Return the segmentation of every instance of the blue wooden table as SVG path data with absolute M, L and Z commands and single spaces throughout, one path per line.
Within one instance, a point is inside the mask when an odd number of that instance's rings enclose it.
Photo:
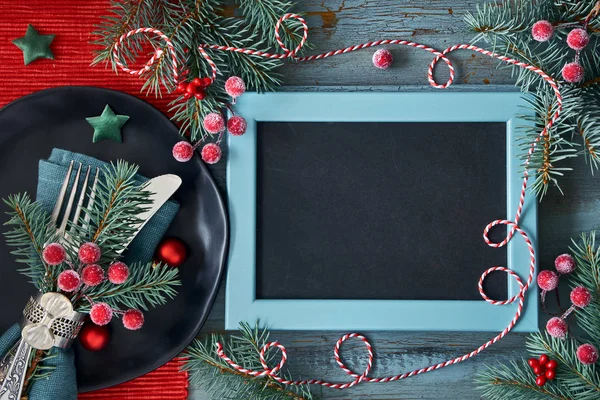
M 313 52 L 322 52 L 377 39 L 407 39 L 442 49 L 454 44 L 469 42 L 473 35 L 466 30 L 462 19 L 465 12 L 475 10 L 476 1 L 452 0 L 299 0 L 298 10 L 304 13 L 310 26 L 309 40 L 314 46 Z M 426 79 L 427 67 L 433 57 L 426 52 L 402 46 L 390 47 L 394 57 L 394 65 L 386 71 L 378 71 L 371 63 L 373 49 L 313 62 L 286 65 L 283 69 L 285 90 L 336 91 L 344 90 L 387 91 L 431 91 Z M 384 384 L 362 384 L 344 391 L 315 387 L 315 394 L 328 399 L 479 399 L 473 383 L 474 374 L 485 367 L 523 356 L 526 335 L 516 333 L 509 335 L 474 359 L 440 370 L 397 382 Z M 541 267 L 551 265 L 555 256 L 567 250 L 571 237 L 598 227 L 600 220 L 600 189 L 583 160 L 570 161 L 574 170 L 562 182 L 564 196 L 552 188 L 539 207 L 539 258 Z M 369 338 L 377 355 L 373 376 L 392 375 L 429 365 L 467 353 L 495 335 L 487 333 L 372 332 L 362 332 Z M 294 378 L 317 378 L 336 381 L 347 381 L 346 377 L 333 361 L 333 347 L 337 339 L 347 332 L 305 331 L 301 332 L 273 332 L 273 337 L 287 347 L 289 359 L 287 365 Z M 515 90 L 509 69 L 497 69 L 497 61 L 464 50 L 451 55 L 458 73 L 453 90 L 469 91 L 486 90 Z M 224 283 L 203 332 L 223 331 L 224 327 Z M 348 365 L 361 372 L 365 365 L 364 346 L 349 343 L 344 350 Z M 225 161 L 211 168 L 221 188 L 225 190 Z M 190 399 L 208 399 L 205 393 L 193 389 Z M 438 74 L 440 82 L 446 81 L 447 73 L 441 65 Z

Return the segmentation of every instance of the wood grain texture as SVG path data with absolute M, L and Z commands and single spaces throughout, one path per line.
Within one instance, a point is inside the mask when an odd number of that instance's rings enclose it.
M 451 0 L 317 0 L 299 1 L 298 10 L 304 12 L 310 25 L 309 41 L 315 46 L 309 53 L 332 50 L 367 41 L 386 38 L 408 39 L 442 49 L 454 44 L 469 42 L 473 35 L 466 30 L 462 18 L 465 11 L 475 11 L 475 1 Z M 427 52 L 396 45 L 392 50 L 395 58 L 394 65 L 386 71 L 376 70 L 371 63 L 372 49 L 304 64 L 291 64 L 283 67 L 285 90 L 337 91 L 342 90 L 391 91 L 432 91 L 426 81 L 427 67 L 433 57 Z M 327 399 L 480 399 L 473 385 L 473 374 L 485 366 L 508 361 L 524 355 L 525 334 L 511 334 L 475 358 L 460 364 L 398 382 L 385 384 L 363 384 L 344 391 L 315 387 L 315 393 Z M 549 268 L 557 255 L 568 250 L 570 238 L 598 227 L 600 220 L 600 188 L 582 158 L 565 164 L 574 168 L 562 181 L 563 197 L 557 189 L 551 189 L 539 208 L 539 256 L 541 268 Z M 489 333 L 455 333 L 361 332 L 368 336 L 377 354 L 373 376 L 396 374 L 461 355 L 473 349 L 494 335 Z M 296 378 L 321 378 L 339 381 L 347 379 L 333 362 L 333 345 L 344 332 L 273 332 L 272 336 L 288 348 L 289 361 L 286 365 Z M 498 63 L 490 58 L 465 52 L 456 52 L 451 57 L 458 71 L 456 83 L 450 90 L 515 90 L 509 69 L 497 69 Z M 222 331 L 224 326 L 224 283 L 203 332 Z M 349 364 L 359 371 L 365 366 L 363 346 L 351 344 L 342 352 Z M 224 194 L 225 187 L 225 163 L 210 168 Z M 210 399 L 202 391 L 192 390 L 190 399 Z M 447 76 L 442 65 L 439 76 L 440 81 Z M 502 216 L 489 216 L 491 220 Z M 481 266 L 482 271 L 489 266 Z

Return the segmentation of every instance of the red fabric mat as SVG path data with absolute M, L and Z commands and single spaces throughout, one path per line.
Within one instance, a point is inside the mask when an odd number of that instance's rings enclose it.
M 100 86 L 138 95 L 151 103 L 165 113 L 170 98 L 160 99 L 140 95 L 140 89 L 143 82 L 138 78 L 124 73 L 117 75 L 111 69 L 101 65 L 90 67 L 94 55 L 93 51 L 99 47 L 89 43 L 94 39 L 91 33 L 100 21 L 100 17 L 108 15 L 109 0 L 31 0 L 24 2 L 6 0 L 0 3 L 0 15 L 4 16 L 0 28 L 0 108 L 18 98 L 36 91 L 52 87 L 71 85 Z M 187 399 L 188 374 L 179 371 L 179 362 L 172 361 L 159 369 L 132 381 L 115 387 L 82 395 L 79 399 L 142 399 L 146 400 L 167 399 Z M 32 24 L 40 34 L 56 34 L 50 47 L 54 54 L 55 60 L 40 59 L 24 67 L 22 51 L 13 44 L 12 40 L 25 35 L 28 24 Z
M 135 400 L 139 399 L 148 400 L 185 400 L 188 396 L 188 373 L 179 371 L 181 365 L 180 361 L 174 360 L 159 368 L 141 377 L 117 386 L 93 392 L 82 394 L 78 396 L 78 400 L 90 400 L 94 399 L 103 400 L 115 399 L 124 400 Z

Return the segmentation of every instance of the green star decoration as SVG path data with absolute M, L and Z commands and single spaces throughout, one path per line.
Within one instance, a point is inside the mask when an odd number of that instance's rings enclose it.
M 26 35 L 12 41 L 18 48 L 22 50 L 24 59 L 24 64 L 27 65 L 40 58 L 54 59 L 54 56 L 49 47 L 55 36 L 56 35 L 40 35 L 32 25 L 29 25 L 26 32 Z
M 94 128 L 93 141 L 95 143 L 99 141 L 109 139 L 121 143 L 122 139 L 121 129 L 130 117 L 125 115 L 116 115 L 110 107 L 109 105 L 106 105 L 101 115 L 99 116 L 86 118 L 89 124 Z

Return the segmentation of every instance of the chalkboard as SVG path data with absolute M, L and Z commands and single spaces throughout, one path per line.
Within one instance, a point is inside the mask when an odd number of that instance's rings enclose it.
M 256 249 L 256 299 L 269 299 L 481 300 L 476 284 L 482 272 L 493 265 L 506 265 L 506 250 L 490 248 L 482 239 L 483 228 L 493 219 L 506 217 L 507 127 L 505 122 L 258 122 L 256 129 L 257 150 Z M 492 274 L 486 281 L 486 291 L 493 299 L 507 299 L 506 274 Z M 497 237 L 505 236 L 505 228 L 498 228 Z

